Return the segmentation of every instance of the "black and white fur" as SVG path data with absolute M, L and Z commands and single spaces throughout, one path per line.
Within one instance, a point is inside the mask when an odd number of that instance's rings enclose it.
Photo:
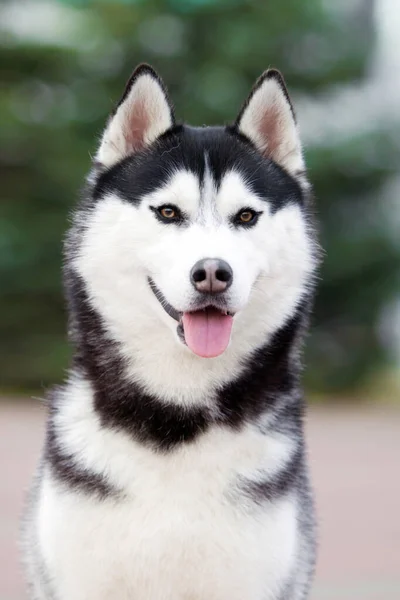
M 83 199 L 74 216 L 65 249 L 65 282 L 70 314 L 70 334 L 75 353 L 68 381 L 51 394 L 44 455 L 31 497 L 25 532 L 26 556 L 33 600 L 301 600 L 308 596 L 315 552 L 313 507 L 306 462 L 303 428 L 304 403 L 300 386 L 300 351 L 312 294 L 317 259 L 308 186 L 294 113 L 281 76 L 271 69 L 259 79 L 233 126 L 194 128 L 176 123 L 165 87 L 151 67 L 142 65 L 135 71 L 104 132 Z M 208 255 L 228 262 L 233 272 L 232 285 L 219 301 L 221 309 L 235 314 L 230 344 L 221 356 L 206 359 L 193 354 L 186 345 L 178 315 L 199 308 L 201 301 L 188 276 L 193 265 Z M 184 215 L 175 223 L 161 223 L 157 209 L 172 204 Z M 244 209 L 254 211 L 258 220 L 251 226 L 238 225 L 235 215 Z

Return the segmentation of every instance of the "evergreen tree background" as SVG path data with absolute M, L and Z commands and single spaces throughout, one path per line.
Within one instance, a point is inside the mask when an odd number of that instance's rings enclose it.
M 177 108 L 178 117 L 197 125 L 233 121 L 255 78 L 270 65 L 282 70 L 293 98 L 327 97 L 337 86 L 365 79 L 375 44 L 372 2 L 330 3 L 319 0 L 285 0 L 281 2 L 234 0 L 192 0 L 96 2 L 77 1 L 39 4 L 36 12 L 31 8 L 21 26 L 3 30 L 0 52 L 3 86 L 0 92 L 0 122 L 6 139 L 1 151 L 0 260 L 0 385 L 4 390 L 31 391 L 64 379 L 70 354 L 66 339 L 66 316 L 61 290 L 61 241 L 74 203 L 107 116 L 135 64 L 149 61 L 162 74 Z M 312 390 L 342 392 L 363 384 L 391 360 L 378 326 L 382 313 L 399 291 L 400 251 L 382 223 L 380 197 L 387 181 L 397 172 L 399 133 L 395 125 L 390 130 L 374 125 L 366 133 L 323 140 L 306 146 L 306 156 L 316 197 L 317 212 L 321 222 L 321 240 L 326 252 L 308 349 L 308 385 Z M 16 2 L 6 2 L 2 6 L 11 20 Z

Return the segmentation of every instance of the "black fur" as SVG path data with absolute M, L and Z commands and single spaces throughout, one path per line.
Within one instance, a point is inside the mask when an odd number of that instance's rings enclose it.
M 170 317 L 179 322 L 180 318 L 180 313 L 173 308 L 167 301 L 162 293 L 157 287 L 152 279 L 149 276 L 148 282 L 151 289 L 157 299 L 160 303 L 163 308 Z
M 261 156 L 246 138 L 238 133 L 234 127 L 217 127 L 197 128 L 179 125 L 169 130 L 153 145 L 149 148 L 126 158 L 100 175 L 93 192 L 93 197 L 95 201 L 107 193 L 115 191 L 121 197 L 137 205 L 142 197 L 166 183 L 174 169 L 187 169 L 203 180 L 207 164 L 211 171 L 217 187 L 227 171 L 235 170 L 245 179 L 250 189 L 262 199 L 270 204 L 273 213 L 290 203 L 303 205 L 306 199 L 298 182 L 276 163 Z
M 290 461 L 286 464 L 284 468 L 280 470 L 273 476 L 268 475 L 262 480 L 262 473 L 259 480 L 255 481 L 241 481 L 239 485 L 241 492 L 250 498 L 256 503 L 262 503 L 266 501 L 275 501 L 293 489 L 297 485 L 304 459 L 303 445 L 299 443 Z
M 299 334 L 303 326 L 303 322 L 306 317 L 304 304 L 300 304 L 296 313 L 283 327 L 276 332 L 268 343 L 250 356 L 247 363 L 247 367 L 241 376 L 224 387 L 218 395 L 218 402 L 223 422 L 228 423 L 232 426 L 239 426 L 242 422 L 251 419 L 255 420 L 268 409 L 280 407 L 281 411 L 291 399 L 299 385 L 300 366 L 298 354 Z M 289 418 L 290 422 L 297 417 L 296 413 L 293 418 Z
M 72 339 L 76 347 L 74 366 L 88 377 L 95 391 L 95 407 L 104 425 L 126 431 L 136 439 L 161 451 L 170 451 L 178 445 L 192 441 L 212 426 L 223 426 L 238 428 L 250 420 L 255 421 L 259 415 L 270 409 L 279 407 L 282 412 L 286 404 L 291 404 L 297 388 L 300 368 L 297 349 L 305 315 L 306 300 L 300 305 L 294 317 L 274 335 L 270 342 L 249 357 L 247 367 L 239 378 L 220 390 L 216 398 L 217 412 L 212 415 L 206 408 L 186 408 L 176 405 L 166 405 L 143 391 L 138 385 L 126 380 L 124 374 L 125 365 L 117 343 L 109 340 L 100 318 L 89 302 L 83 281 L 72 270 L 66 269 L 66 284 L 71 313 L 73 317 L 71 324 Z M 297 428 L 296 423 L 303 413 L 299 410 L 286 413 L 286 427 Z
M 74 489 L 90 494 L 94 494 L 101 498 L 116 496 L 119 492 L 113 488 L 104 477 L 84 469 L 76 463 L 76 457 L 68 454 L 60 447 L 54 421 L 54 413 L 57 412 L 57 398 L 52 402 L 52 409 L 48 421 L 44 456 L 51 469 L 54 476 L 57 480 Z
M 157 450 L 169 450 L 181 443 L 189 442 L 206 430 L 210 423 L 210 415 L 203 409 L 185 409 L 179 406 L 168 406 L 143 391 L 139 386 L 127 381 L 124 376 L 125 365 L 117 344 L 109 341 L 99 316 L 90 305 L 82 280 L 75 274 L 67 271 L 67 285 L 70 303 L 74 317 L 72 324 L 73 336 L 77 351 L 74 361 L 74 366 L 89 378 L 95 391 L 95 407 L 104 425 L 124 430 L 141 442 L 150 444 Z

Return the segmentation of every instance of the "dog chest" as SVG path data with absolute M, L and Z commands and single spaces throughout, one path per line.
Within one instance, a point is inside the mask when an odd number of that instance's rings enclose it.
M 296 506 L 291 497 L 284 497 L 274 502 L 256 503 L 240 491 L 238 483 L 243 478 L 255 479 L 260 473 L 273 475 L 291 454 L 289 440 L 278 438 L 267 439 L 256 430 L 250 428 L 240 433 L 217 430 L 179 452 L 161 455 L 131 443 L 125 447 L 109 444 L 103 444 L 103 456 L 99 451 L 96 462 L 91 456 L 92 469 L 107 464 L 110 483 L 119 493 L 101 500 L 93 496 L 64 488 L 49 475 L 43 480 L 39 518 L 39 537 L 45 560 L 60 587 L 60 599 L 91 599 L 180 600 L 195 599 L 224 600 L 264 600 L 271 598 L 289 572 L 296 552 Z
M 187 482 L 187 494 L 174 495 L 168 491 L 149 502 L 149 497 L 98 501 L 78 494 L 66 493 L 48 479 L 44 484 L 39 521 L 40 544 L 45 561 L 58 584 L 60 600 L 71 598 L 78 600 L 102 599 L 169 600 L 206 599 L 214 600 L 252 600 L 274 598 L 272 594 L 286 577 L 292 565 L 296 549 L 296 507 L 289 497 L 273 504 L 250 511 L 211 496 L 200 498 L 190 493 L 190 481 Z

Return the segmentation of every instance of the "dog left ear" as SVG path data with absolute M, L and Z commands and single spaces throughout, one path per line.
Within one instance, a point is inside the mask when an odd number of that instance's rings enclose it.
M 110 118 L 103 135 L 96 159 L 102 165 L 109 167 L 131 154 L 144 149 L 152 143 L 161 135 L 175 124 L 173 109 L 168 97 L 166 89 L 162 81 L 153 68 L 148 65 L 143 64 L 136 68 L 128 82 L 123 96 Z
M 275 68 L 266 71 L 257 81 L 242 109 L 235 123 L 236 129 L 250 140 L 263 155 L 271 159 L 282 167 L 293 176 L 301 176 L 304 172 L 304 164 L 301 146 L 292 105 L 282 76 Z

